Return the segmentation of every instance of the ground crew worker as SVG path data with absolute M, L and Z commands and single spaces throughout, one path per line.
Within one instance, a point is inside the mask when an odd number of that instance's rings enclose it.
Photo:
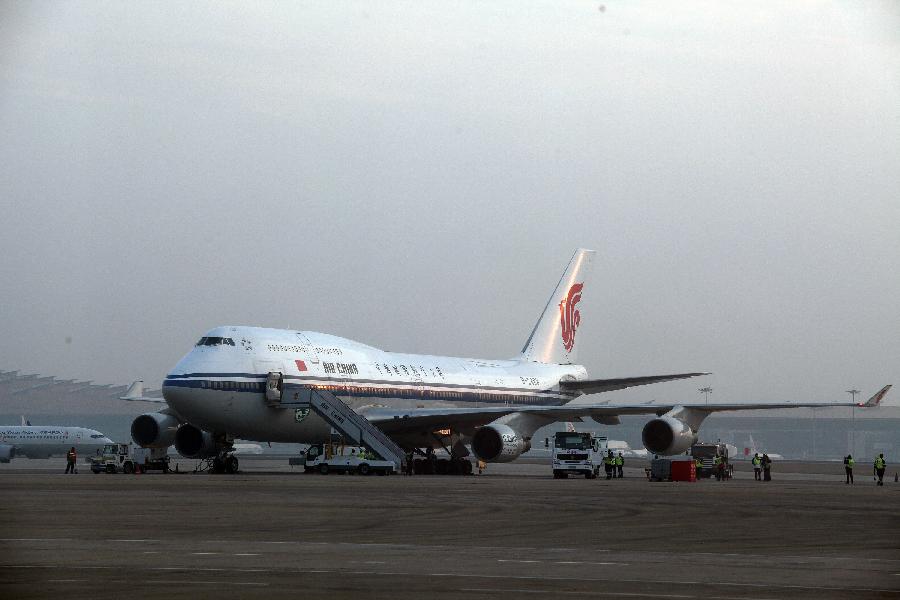
M 479 459 L 477 464 L 478 470 L 478 474 L 481 475 L 486 467 L 486 462 L 482 460 Z
M 77 453 L 75 447 L 71 447 L 66 455 L 67 463 L 65 474 L 75 473 L 75 468 L 77 460 Z
M 883 478 L 886 468 L 886 462 L 882 452 L 874 461 L 874 471 L 877 478 L 877 486 L 883 486 Z
M 713 462 L 714 464 L 715 476 L 717 481 L 722 481 L 722 466 L 723 468 L 722 460 L 722 456 L 716 455 Z
M 624 458 L 620 451 L 615 459 L 615 463 L 617 470 L 617 474 L 618 478 L 623 478 L 623 474 Z
M 607 454 L 604 458 L 604 465 L 606 473 L 606 479 L 609 480 L 613 477 L 613 472 L 614 460 L 612 450 L 609 450 Z
M 761 467 L 761 459 L 757 453 L 755 453 L 751 461 L 753 465 L 754 475 L 755 480 L 760 481 L 762 480 Z
M 772 461 L 770 457 L 765 453 L 762 458 L 763 475 L 764 481 L 771 481 L 771 467 Z
M 694 462 L 695 464 L 695 475 L 698 480 L 699 480 L 702 467 L 702 462 L 701 458 L 697 457 Z
M 853 484 L 853 467 L 855 462 L 851 455 L 848 454 L 844 460 L 846 479 L 845 484 Z
M 413 457 L 414 455 L 412 451 L 406 453 L 406 462 L 405 467 L 407 477 L 413 475 L 414 462 Z

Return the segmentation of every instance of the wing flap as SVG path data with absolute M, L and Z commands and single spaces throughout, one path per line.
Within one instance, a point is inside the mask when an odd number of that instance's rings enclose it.
M 698 376 L 709 375 L 710 373 L 698 372 L 700 373 L 691 373 L 637 377 L 610 379 L 599 379 L 575 381 L 560 381 L 560 388 L 567 391 L 576 391 L 586 394 L 593 394 L 619 390 L 637 386 L 689 378 Z

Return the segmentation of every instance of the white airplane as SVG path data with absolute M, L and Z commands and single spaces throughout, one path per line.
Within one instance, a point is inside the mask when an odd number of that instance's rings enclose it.
M 108 437 L 96 430 L 79 427 L 66 427 L 47 425 L 32 426 L 23 416 L 21 426 L 0 426 L 0 463 L 9 463 L 13 457 L 37 458 L 41 459 L 64 455 L 74 446 L 79 454 L 92 454 L 112 442 Z
M 653 454 L 668 455 L 683 453 L 695 440 L 702 421 L 714 411 L 839 405 L 835 404 L 722 404 L 686 403 L 629 405 L 572 403 L 576 397 L 707 374 L 693 373 L 609 379 L 590 379 L 585 367 L 576 363 L 582 299 L 595 252 L 582 249 L 576 251 L 520 353 L 512 358 L 489 360 L 388 352 L 359 342 L 317 332 L 228 325 L 209 330 L 169 373 L 161 386 L 166 409 L 136 417 L 131 428 L 133 440 L 141 446 L 164 447 L 174 444 L 179 453 L 189 458 L 214 457 L 227 460 L 234 438 L 264 442 L 316 443 L 329 439 L 332 427 L 314 411 L 273 406 L 266 401 L 267 380 L 325 390 L 349 404 L 405 450 L 442 447 L 451 450 L 456 458 L 468 455 L 467 443 L 478 458 L 487 462 L 510 462 L 530 448 L 534 431 L 547 424 L 589 417 L 602 424 L 619 424 L 619 415 L 656 414 L 643 428 L 643 444 Z M 161 401 L 142 397 L 135 389 L 128 400 Z

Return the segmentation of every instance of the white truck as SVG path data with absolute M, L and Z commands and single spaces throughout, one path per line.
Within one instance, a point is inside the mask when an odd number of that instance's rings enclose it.
M 302 465 L 306 472 L 317 472 L 321 474 L 340 473 L 367 475 L 375 474 L 384 475 L 394 474 L 398 468 L 393 461 L 381 460 L 365 448 L 357 446 L 347 446 L 333 443 L 331 444 L 314 444 L 309 447 L 302 458 Z
M 124 473 L 129 474 L 137 472 L 145 472 L 149 470 L 159 470 L 165 473 L 169 471 L 169 458 L 167 454 L 167 448 L 145 448 L 129 443 L 115 443 L 105 445 L 102 451 L 96 455 L 88 458 L 93 473 Z
M 595 436 L 588 432 L 560 431 L 555 434 L 551 451 L 552 458 L 553 476 L 557 479 L 567 478 L 569 474 L 582 475 L 589 480 L 597 477 L 603 464 L 603 456 L 606 452 L 609 443 L 605 436 Z

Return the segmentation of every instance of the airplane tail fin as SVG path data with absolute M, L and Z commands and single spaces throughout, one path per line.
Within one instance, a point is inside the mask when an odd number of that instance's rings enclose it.
M 123 400 L 128 400 L 139 399 L 143 397 L 143 380 L 137 380 L 131 384 L 123 396 L 119 398 Z
M 25 416 L 23 414 L 21 417 L 21 425 L 24 426 L 31 426 L 30 420 L 27 420 Z
M 874 407 L 879 405 L 881 401 L 887 393 L 891 388 L 893 384 L 890 384 L 885 386 L 875 394 L 866 402 L 859 406 L 866 407 Z
M 590 272 L 595 251 L 584 249 L 578 249 L 573 256 L 567 268 L 530 335 L 522 351 L 520 358 L 534 362 L 558 364 L 573 364 L 577 355 L 576 332 L 581 323 L 581 312 L 577 305 L 581 301 L 586 280 Z

